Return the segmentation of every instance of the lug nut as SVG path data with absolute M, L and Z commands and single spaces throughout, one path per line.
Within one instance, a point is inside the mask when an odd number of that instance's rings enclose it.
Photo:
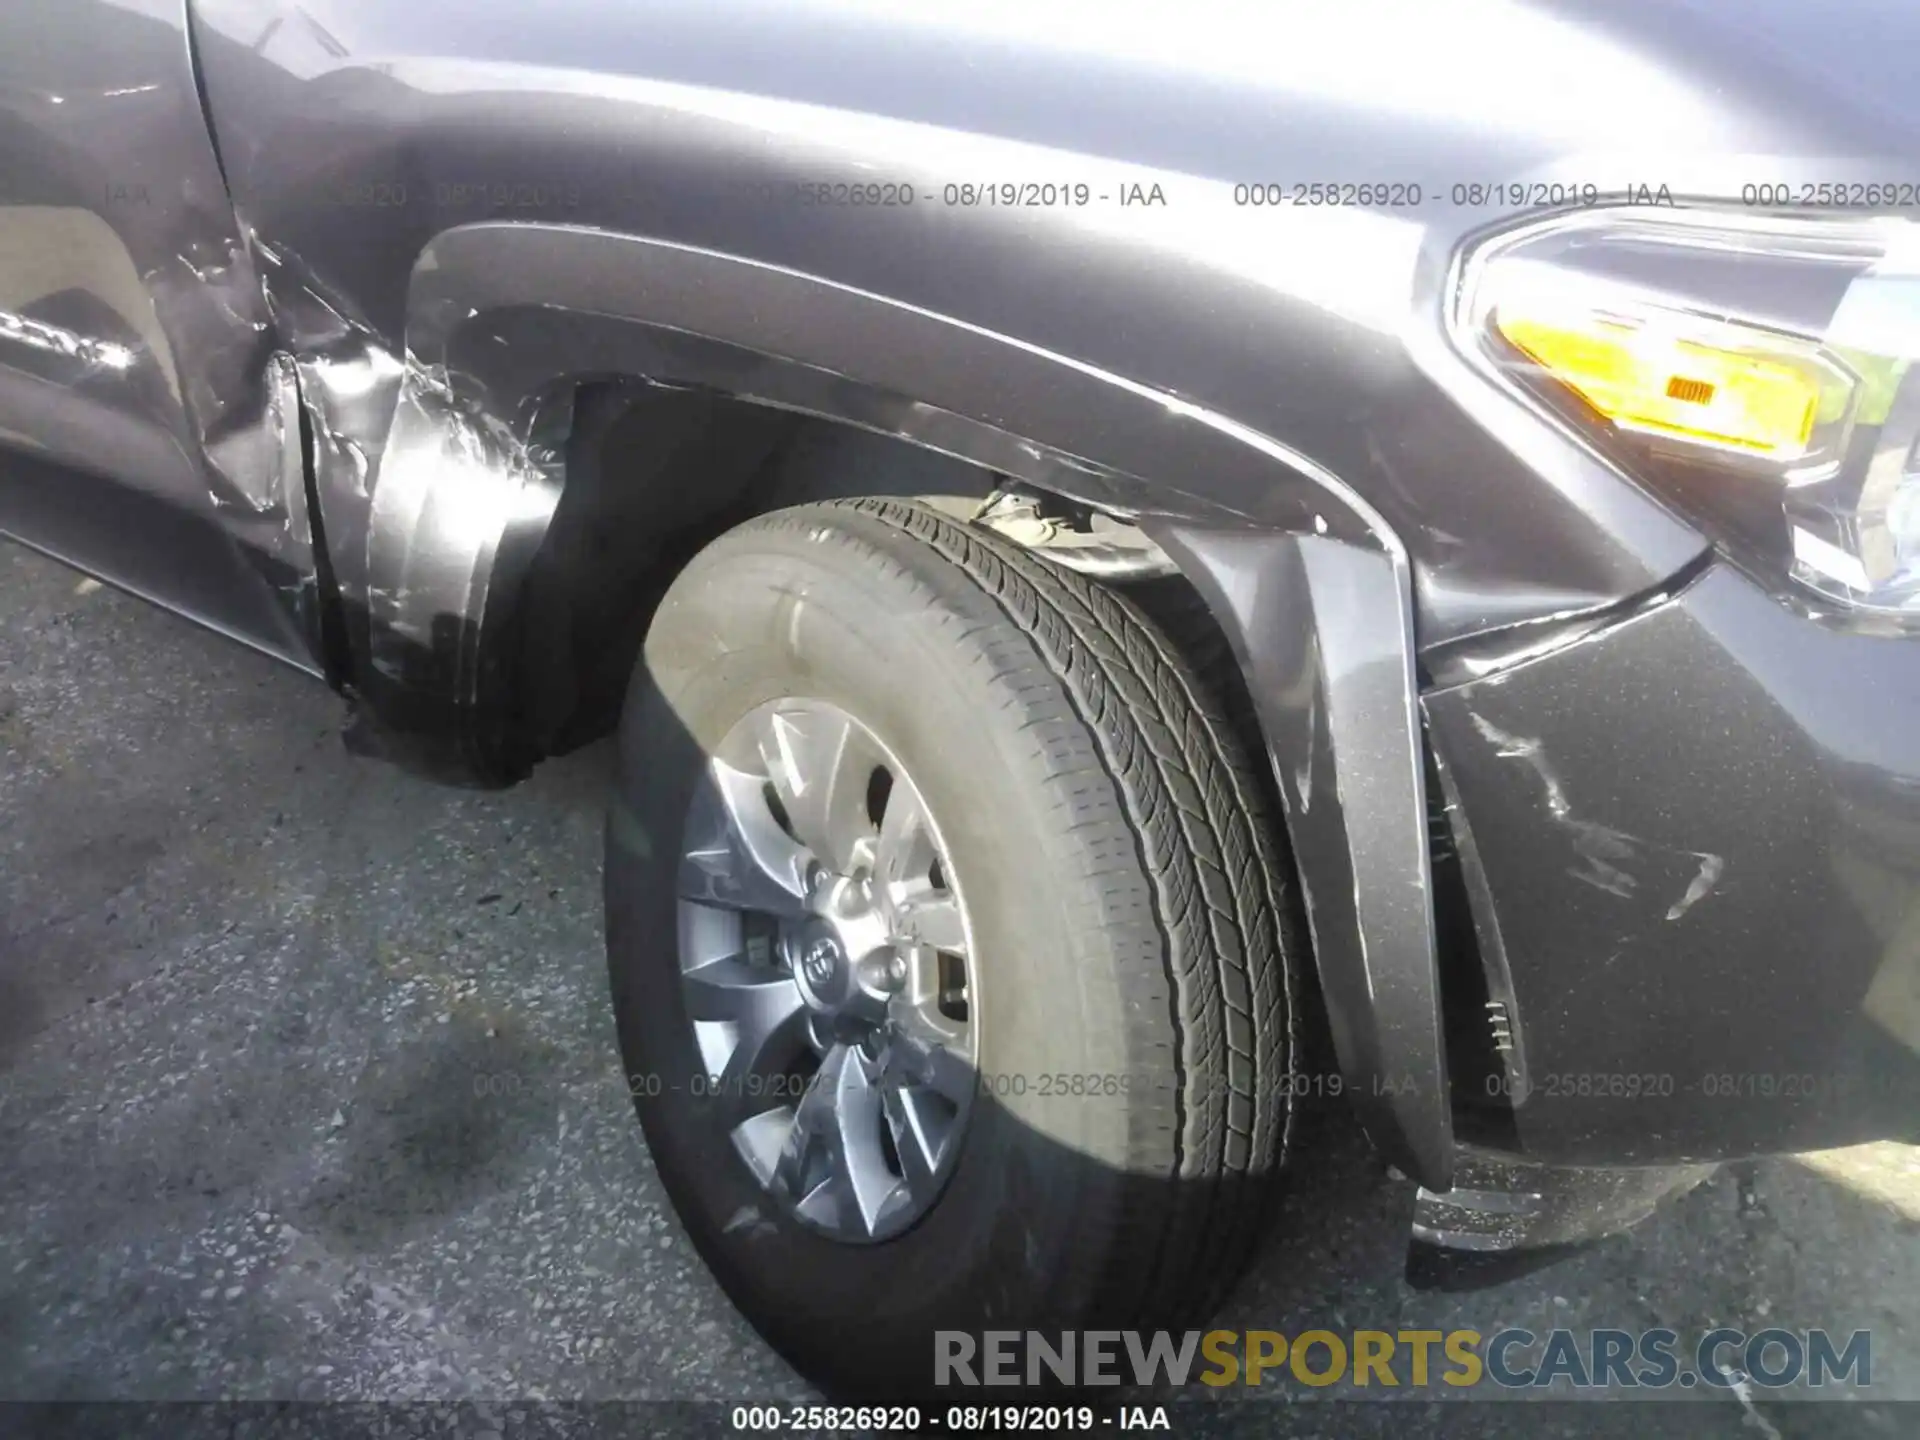
M 878 956 L 871 957 L 861 966 L 865 984 L 872 989 L 892 992 L 901 989 L 906 982 L 908 971 L 906 960 L 895 952 L 883 958 Z
M 849 916 L 857 915 L 871 908 L 872 900 L 869 881 L 864 874 L 854 874 L 841 889 L 835 904 L 841 914 Z

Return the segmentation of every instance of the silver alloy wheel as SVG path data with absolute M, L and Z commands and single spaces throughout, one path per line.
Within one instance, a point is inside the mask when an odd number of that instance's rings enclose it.
M 684 996 L 705 1070 L 702 1082 L 726 1114 L 734 1146 L 762 1185 L 805 1223 L 839 1240 L 865 1243 L 901 1233 L 931 1207 L 951 1170 L 970 1110 L 976 1059 L 968 925 L 961 895 L 932 816 L 906 771 L 865 725 L 827 701 L 783 699 L 759 707 L 734 724 L 707 766 L 688 810 L 679 873 L 679 952 Z

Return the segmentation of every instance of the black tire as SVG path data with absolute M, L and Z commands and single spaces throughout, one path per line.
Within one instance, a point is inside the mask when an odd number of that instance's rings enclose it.
M 620 1041 L 654 1162 L 694 1242 L 741 1310 L 795 1366 L 833 1392 L 877 1397 L 925 1392 L 938 1330 L 1186 1327 L 1205 1317 L 1245 1265 L 1267 1217 L 1292 1115 L 1293 966 L 1303 954 L 1275 829 L 1229 721 L 1161 633 L 1117 594 L 918 504 L 865 500 L 801 507 L 747 522 L 709 546 L 679 576 L 656 615 L 626 701 L 606 857 L 608 949 Z M 728 726 L 755 706 L 785 695 L 828 700 L 861 719 L 899 757 L 941 825 L 975 928 L 980 1093 L 942 1198 L 907 1232 L 880 1244 L 849 1245 L 810 1231 L 760 1188 L 688 1078 L 701 1070 L 680 986 L 674 939 L 679 841 L 696 775 Z

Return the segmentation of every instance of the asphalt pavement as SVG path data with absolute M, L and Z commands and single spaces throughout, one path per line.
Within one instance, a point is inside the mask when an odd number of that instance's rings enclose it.
M 612 757 L 605 744 L 542 767 L 528 783 L 501 794 L 442 789 L 343 752 L 340 702 L 319 683 L 0 541 L 0 1400 L 682 1400 L 796 1402 L 817 1398 L 733 1310 L 691 1250 L 658 1184 L 624 1090 L 605 990 L 598 885 L 601 803 Z M 1402 1280 L 1409 1187 L 1388 1177 L 1340 1110 L 1311 1116 L 1271 1244 L 1218 1325 L 1282 1330 L 1712 1327 L 1871 1330 L 1876 1397 L 1920 1401 L 1920 1150 L 1890 1146 L 1732 1167 L 1631 1234 L 1487 1291 L 1419 1292 Z M 1758 1402 L 1719 1390 L 1686 1407 L 1681 1434 L 1920 1433 L 1919 1410 Z M 1464 1396 L 1424 1397 L 1392 1408 L 1395 1435 L 1457 1429 Z M 1584 1434 L 1590 1407 L 1539 1410 L 1537 1429 Z M 1388 1407 L 1354 1402 L 1326 1434 L 1371 1429 Z M 1260 1397 L 1281 1403 L 1325 1397 L 1277 1386 Z

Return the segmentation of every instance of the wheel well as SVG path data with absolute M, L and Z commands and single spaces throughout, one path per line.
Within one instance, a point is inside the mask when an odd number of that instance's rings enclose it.
M 976 507 L 1005 485 L 1004 477 L 971 462 L 843 422 L 785 411 L 708 389 L 615 380 L 584 385 L 574 393 L 560 500 L 513 596 L 495 653 L 506 668 L 512 748 L 528 760 L 563 753 L 612 730 L 636 655 L 655 608 L 681 567 L 714 537 L 755 515 L 808 501 L 857 496 L 941 498 L 954 506 Z
M 719 534 L 755 516 L 807 501 L 863 496 L 924 499 L 986 523 L 1058 561 L 1098 571 L 1120 587 L 1165 632 L 1220 700 L 1250 758 L 1278 827 L 1288 829 L 1264 734 L 1235 648 L 1205 599 L 1163 551 L 1122 517 L 1100 514 L 1079 502 L 1014 483 L 992 469 L 902 438 L 738 398 L 719 390 L 618 379 L 583 385 L 573 394 L 560 499 L 515 591 L 495 653 L 510 672 L 505 688 L 513 746 L 529 763 L 585 744 L 613 730 L 636 657 L 655 609 L 681 568 Z M 1498 1066 L 1485 1044 L 1488 983 L 1458 881 L 1444 812 L 1434 815 L 1437 903 L 1444 921 L 1442 999 L 1453 1049 L 1473 1078 Z M 1060 519 L 1061 527 L 1102 539 L 1091 552 L 1059 549 L 1034 528 L 1036 514 Z M 1301 997 L 1312 1017 L 1308 1050 L 1332 1065 L 1317 986 L 1310 977 Z M 1027 506 L 1002 525 L 983 507 L 998 494 Z

